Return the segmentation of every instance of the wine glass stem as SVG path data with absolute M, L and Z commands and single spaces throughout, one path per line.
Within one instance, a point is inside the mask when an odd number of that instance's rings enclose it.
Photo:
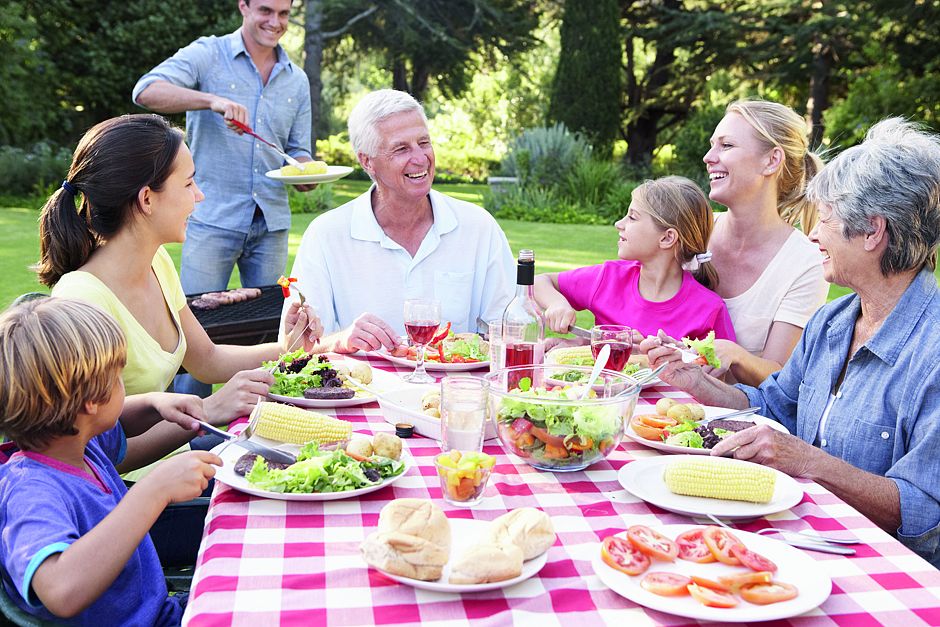
M 421 376 L 426 375 L 426 372 L 424 364 L 425 352 L 426 344 L 418 344 L 416 348 L 416 366 L 414 374 L 417 376 Z

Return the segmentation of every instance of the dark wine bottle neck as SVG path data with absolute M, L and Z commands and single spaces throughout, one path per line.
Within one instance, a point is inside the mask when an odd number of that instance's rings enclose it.
M 530 263 L 519 263 L 517 267 L 517 284 L 529 286 L 534 285 L 534 278 L 535 274 L 534 264 Z

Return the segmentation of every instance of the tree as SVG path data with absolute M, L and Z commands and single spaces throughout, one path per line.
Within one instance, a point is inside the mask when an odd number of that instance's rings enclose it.
M 561 49 L 553 87 L 549 116 L 552 121 L 563 122 L 569 129 L 583 133 L 601 155 L 609 156 L 615 139 L 619 135 L 621 75 L 623 48 L 621 44 L 617 0 L 569 0 L 565 6 L 561 30 Z

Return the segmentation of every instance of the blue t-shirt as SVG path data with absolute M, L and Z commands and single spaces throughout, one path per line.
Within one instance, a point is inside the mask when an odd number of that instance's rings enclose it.
M 67 550 L 70 545 L 102 521 L 118 504 L 127 491 L 114 466 L 124 457 L 126 442 L 120 425 L 92 439 L 86 449 L 85 461 L 97 476 L 92 477 L 78 469 L 43 455 L 31 452 L 16 452 L 0 469 L 0 575 L 7 595 L 26 612 L 47 620 L 59 620 L 44 608 L 31 587 L 31 580 L 41 563 L 49 556 Z M 66 623 L 72 625 L 148 625 L 179 625 L 183 609 L 178 599 L 169 597 L 158 556 L 149 535 L 146 535 L 112 585 L 86 610 Z

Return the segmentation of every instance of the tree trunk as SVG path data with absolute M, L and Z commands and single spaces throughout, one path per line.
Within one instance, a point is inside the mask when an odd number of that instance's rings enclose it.
M 630 166 L 640 168 L 644 170 L 649 168 L 655 148 L 657 147 L 658 127 L 662 114 L 653 110 L 647 110 L 636 120 L 628 124 L 626 133 L 627 149 L 623 160 Z
M 410 94 L 417 100 L 421 102 L 426 94 L 429 82 L 429 71 L 424 65 L 417 63 L 413 63 L 413 67 Z
M 814 47 L 810 86 L 810 96 L 807 107 L 811 122 L 810 148 L 814 150 L 820 146 L 824 136 L 825 128 L 823 120 L 823 115 L 829 105 L 830 77 L 833 59 L 831 46 L 823 42 L 817 42 Z
M 393 63 L 392 71 L 393 81 L 392 87 L 396 90 L 410 92 L 407 76 L 407 70 L 403 61 L 397 58 Z
M 311 148 L 314 154 L 316 153 L 316 140 L 321 118 L 321 102 L 323 85 L 321 76 L 324 42 L 322 27 L 323 11 L 322 0 L 306 0 L 305 7 L 304 28 L 305 32 L 304 45 L 304 63 L 303 68 L 308 78 L 311 102 Z

